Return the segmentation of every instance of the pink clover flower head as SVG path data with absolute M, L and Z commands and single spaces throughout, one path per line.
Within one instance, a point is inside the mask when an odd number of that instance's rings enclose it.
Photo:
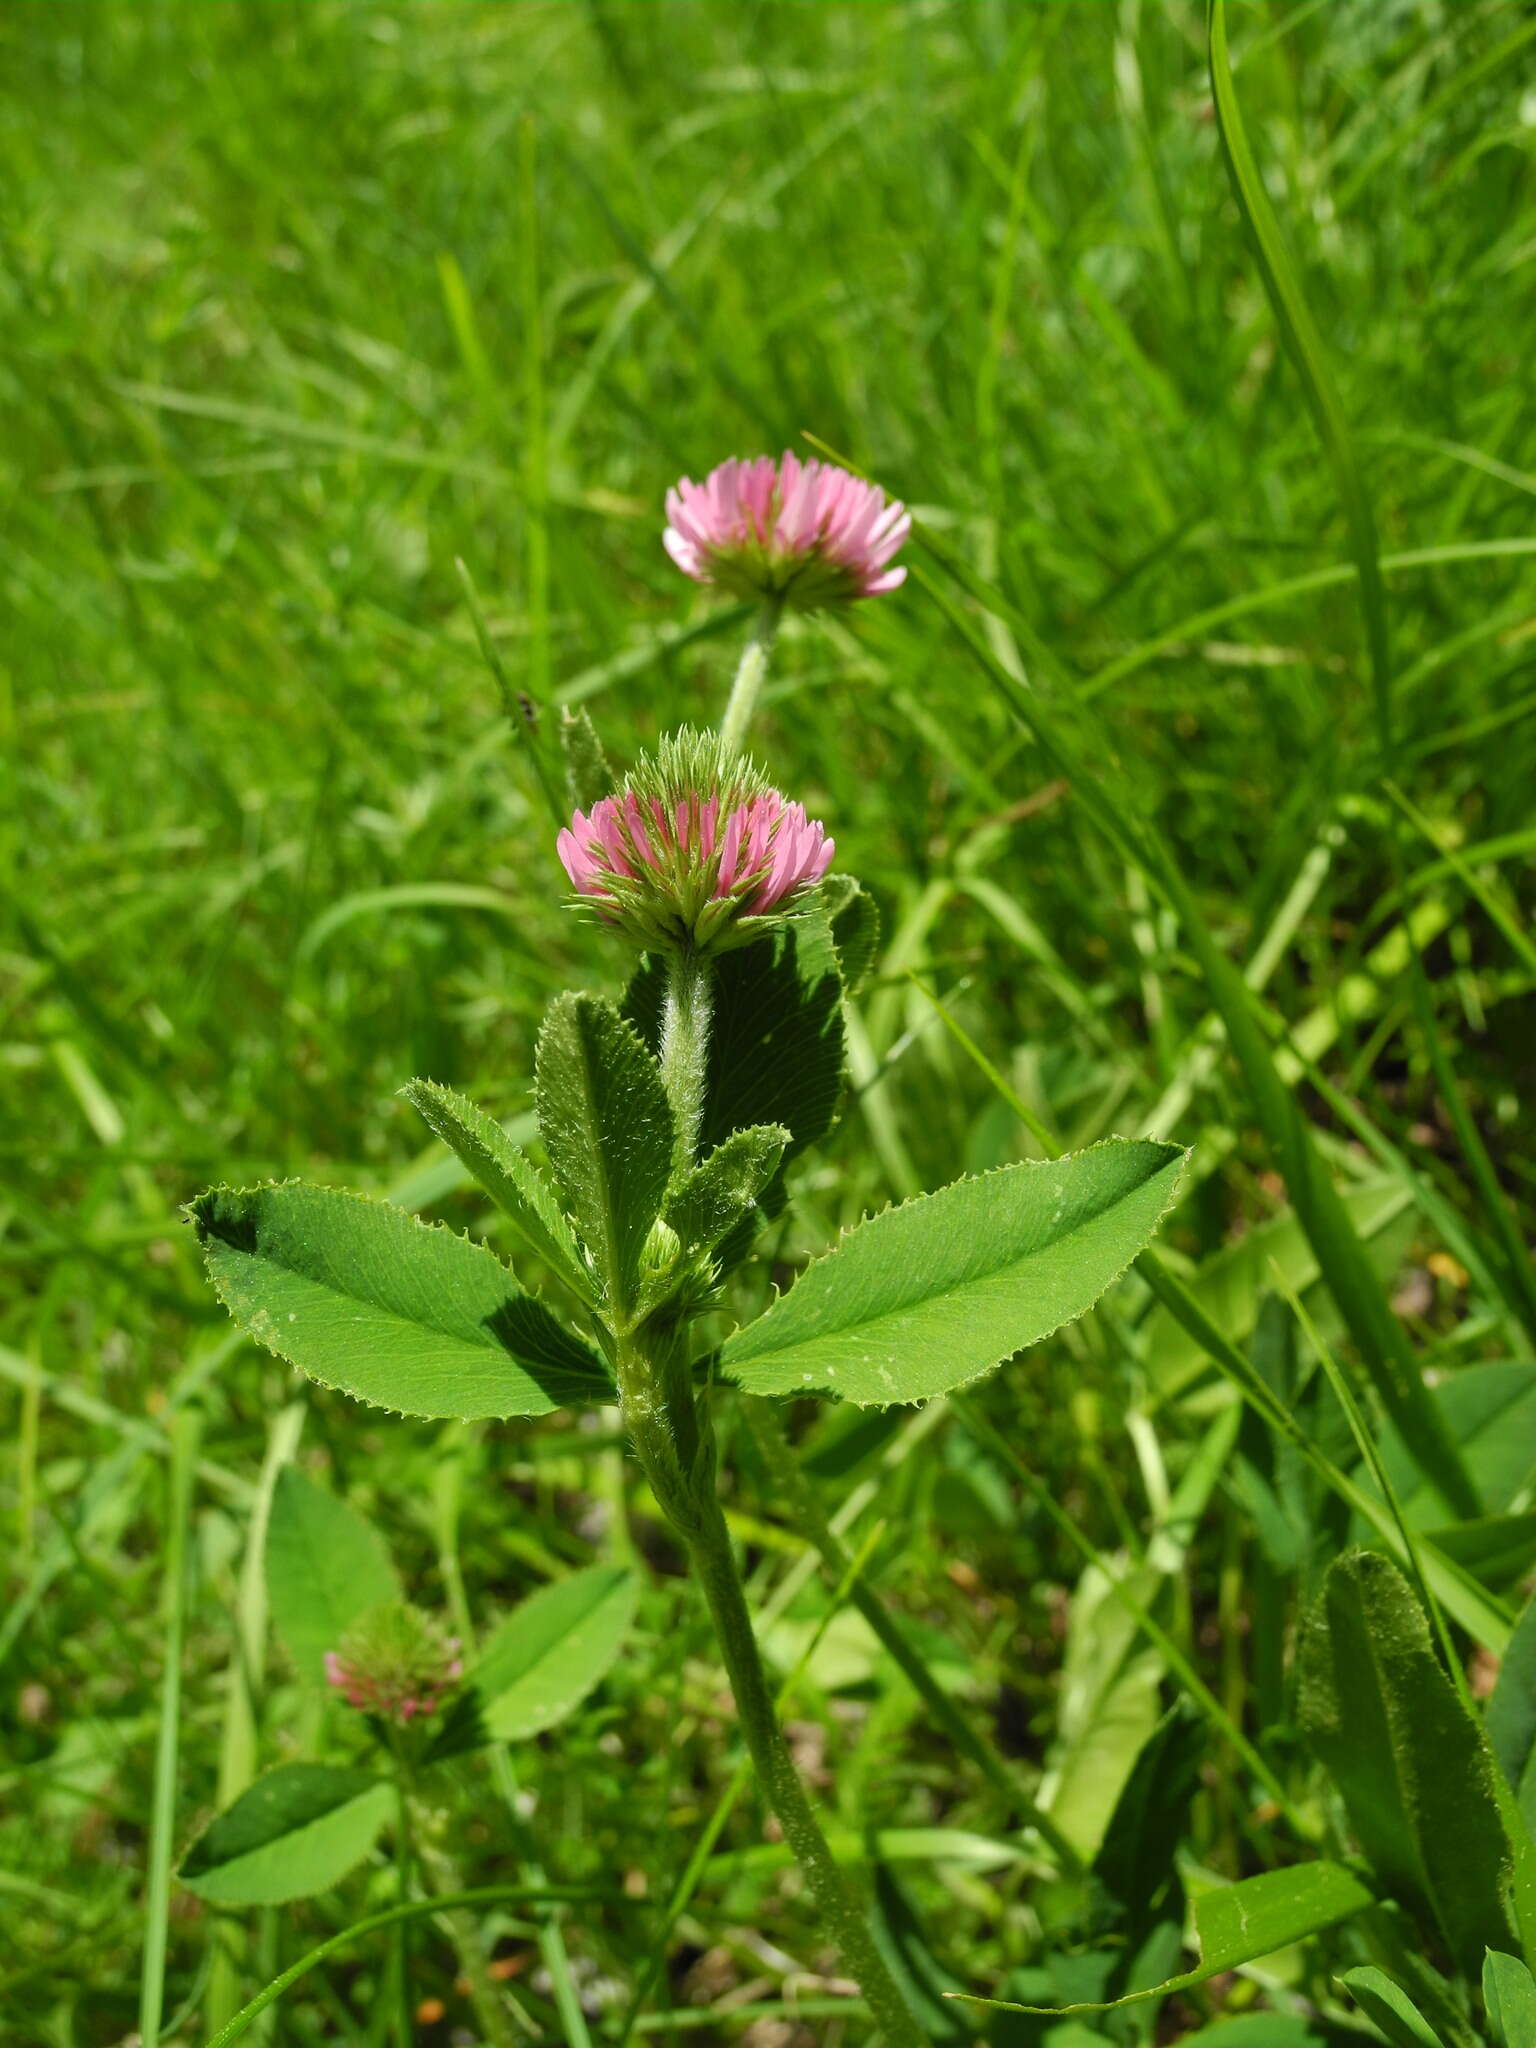
M 770 457 L 727 460 L 698 484 L 685 476 L 667 494 L 664 545 L 675 564 L 696 581 L 717 586 L 737 596 L 775 600 L 806 612 L 892 591 L 904 581 L 906 569 L 888 566 L 910 533 L 911 519 L 903 504 L 839 467 L 785 453 L 777 463 Z
M 715 738 L 685 730 L 663 742 L 654 758 L 641 763 L 620 790 L 575 815 L 557 839 L 557 851 L 574 889 L 576 902 L 647 950 L 675 948 L 714 953 L 748 942 L 803 903 L 828 870 L 836 846 L 821 823 L 769 786 L 750 763 L 725 757 Z
M 431 1617 L 402 1603 L 391 1602 L 369 1611 L 346 1632 L 337 1648 L 324 1652 L 326 1681 L 354 1707 L 402 1725 L 435 1713 L 464 1673 L 458 1638 L 448 1637 Z

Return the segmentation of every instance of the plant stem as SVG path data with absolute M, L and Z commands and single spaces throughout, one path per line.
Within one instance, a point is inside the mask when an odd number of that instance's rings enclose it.
M 675 951 L 668 955 L 667 983 L 661 1024 L 660 1067 L 677 1126 L 675 1170 L 680 1176 L 693 1163 L 702 1120 L 707 1081 L 708 1038 L 712 1006 L 712 970 L 709 961 L 689 951 Z
M 699 1516 L 687 1534 L 691 1558 L 708 1602 L 746 1743 L 760 1786 L 828 1922 L 844 1960 L 860 1984 L 890 2048 L 921 2048 L 927 2040 L 876 1945 L 862 1903 L 834 1858 L 815 1815 L 780 1728 L 732 1551 L 723 1512 L 712 1487 L 698 1499 Z
M 621 1347 L 619 1377 L 631 1437 L 654 1494 L 683 1539 L 706 1598 L 754 1771 L 850 1970 L 857 1977 L 889 2048 L 922 2048 L 927 2038 L 875 1943 L 863 1902 L 832 1856 L 781 1731 L 715 1486 L 716 1450 L 708 1403 L 695 1397 L 683 1331 L 636 1331 Z M 710 1014 L 709 965 L 690 954 L 671 955 L 663 1019 L 660 1068 L 678 1126 L 676 1172 L 686 1171 L 693 1161 L 703 1103 Z
M 769 1400 L 743 1395 L 740 1403 L 780 1501 L 822 1558 L 832 1578 L 847 1582 L 850 1599 L 923 1701 L 934 1723 L 1040 1837 L 1068 1876 L 1082 1875 L 1082 1858 L 1051 1819 L 1021 1785 L 1001 1756 L 987 1743 L 936 1680 L 924 1659 L 909 1641 L 899 1622 L 858 1572 L 851 1574 L 851 1557 L 833 1531 L 784 1434 L 778 1410 Z
M 752 633 L 741 656 L 720 727 L 720 737 L 725 748 L 732 753 L 741 753 L 767 670 L 769 659 L 783 609 L 783 598 L 771 597 L 765 600 Z

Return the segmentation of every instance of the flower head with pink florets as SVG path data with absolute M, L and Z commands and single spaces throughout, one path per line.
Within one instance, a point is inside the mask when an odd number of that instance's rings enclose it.
M 910 533 L 911 519 L 902 503 L 887 500 L 882 490 L 835 466 L 785 453 L 777 463 L 770 457 L 729 460 L 712 470 L 701 485 L 685 477 L 667 494 L 664 545 L 675 564 L 696 581 L 714 585 L 739 596 L 763 598 L 803 611 L 833 606 L 894 590 L 905 579 L 905 569 L 888 566 Z
M 575 901 L 646 949 L 685 948 L 702 955 L 749 942 L 773 921 L 799 908 L 827 872 L 835 848 L 823 825 L 773 789 L 750 762 L 730 756 L 715 737 L 685 729 L 662 742 L 654 757 L 640 762 L 621 788 L 575 816 L 557 838 L 557 850 L 576 893 Z
M 459 1639 L 447 1636 L 430 1616 L 401 1602 L 389 1602 L 364 1614 L 323 1657 L 327 1682 L 353 1706 L 402 1726 L 435 1713 L 463 1673 Z

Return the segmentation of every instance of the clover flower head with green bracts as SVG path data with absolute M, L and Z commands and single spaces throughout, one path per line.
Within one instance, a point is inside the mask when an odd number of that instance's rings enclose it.
M 752 763 L 726 754 L 715 737 L 684 730 L 662 742 L 654 757 L 641 762 L 620 789 L 574 817 L 557 838 L 557 850 L 579 902 L 645 949 L 682 947 L 703 955 L 745 943 L 801 904 L 825 875 L 836 847 L 822 824 L 772 788 Z
M 405 1726 L 418 1717 L 433 1715 L 463 1673 L 459 1639 L 447 1636 L 430 1616 L 401 1602 L 390 1602 L 369 1611 L 345 1633 L 337 1647 L 325 1653 L 324 1666 L 328 1683 L 343 1694 L 349 1704 Z
M 911 519 L 901 501 L 887 501 L 884 491 L 831 464 L 801 460 L 788 451 L 780 458 L 731 459 L 716 467 L 700 484 L 685 476 L 667 493 L 664 544 L 674 563 L 693 579 L 748 598 L 759 598 L 808 612 L 892 591 L 905 579 L 905 569 L 889 566 L 910 532 Z

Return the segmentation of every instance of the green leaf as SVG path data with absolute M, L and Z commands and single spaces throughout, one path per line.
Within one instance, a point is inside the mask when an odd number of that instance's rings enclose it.
M 551 1191 L 521 1149 L 512 1142 L 500 1124 L 463 1096 L 439 1083 L 414 1079 L 399 1092 L 417 1109 L 434 1133 L 454 1152 L 478 1184 L 507 1216 L 526 1245 L 582 1300 L 592 1300 L 592 1284 L 572 1232 Z
M 595 1566 L 582 1569 L 530 1596 L 493 1632 L 430 1753 L 434 1759 L 456 1754 L 489 1740 L 525 1740 L 561 1722 L 596 1688 L 616 1660 L 634 1619 L 639 1590 L 636 1574 L 619 1566 Z
M 1186 930 L 1223 1012 L 1234 1051 L 1248 1074 L 1250 1093 L 1275 1146 L 1289 1191 L 1381 1399 L 1453 1513 L 1466 1517 L 1479 1511 L 1476 1490 L 1427 1393 L 1422 1374 L 1381 1289 L 1376 1286 L 1343 1205 L 1316 1152 L 1308 1127 L 1280 1075 L 1264 1071 L 1271 1058 L 1229 961 L 1212 973 L 1209 933 L 1186 920 Z M 1269 199 L 1246 130 L 1230 61 L 1224 0 L 1211 0 L 1208 18 L 1208 58 L 1216 120 L 1235 197 L 1254 244 L 1260 272 L 1334 476 L 1347 524 L 1371 666 L 1378 742 L 1384 758 L 1393 755 L 1392 672 L 1378 533 L 1322 339 Z M 1416 951 L 1410 953 L 1410 976 L 1416 980 L 1421 972 Z
M 517 1284 L 495 1254 L 441 1226 L 428 1226 L 382 1202 L 298 1182 L 240 1190 L 216 1189 L 198 1199 L 191 1212 L 214 1285 L 226 1307 L 254 1339 L 322 1384 L 397 1412 L 446 1419 L 540 1415 L 565 1405 L 611 1398 L 611 1386 L 599 1359 Z
M 273 1624 L 300 1674 L 318 1682 L 324 1679 L 324 1652 L 335 1648 L 350 1625 L 369 1609 L 402 1597 L 400 1584 L 380 1534 L 343 1501 L 315 1484 L 289 1464 L 278 1473 L 272 1501 L 265 1553 L 266 1584 Z
M 1342 1794 L 1355 1834 L 1381 1883 L 1440 1933 L 1459 1968 L 1475 1974 L 1485 1948 L 1514 1945 L 1504 1895 L 1509 1859 L 1487 1744 L 1436 1657 L 1424 1612 L 1405 1578 L 1391 1561 L 1375 1552 L 1353 1551 L 1334 1561 L 1304 1633 L 1299 1659 L 1301 1724 Z
M 1194 1922 L 1201 1960 L 1197 1969 L 1115 2000 L 1051 2008 L 1019 2005 L 966 1994 L 967 2002 L 1009 2011 L 1074 2013 L 1111 2010 L 1188 1989 L 1323 1932 L 1376 1903 L 1373 1893 L 1341 1863 L 1319 1860 L 1290 1868 L 1271 1871 L 1202 1894 L 1194 1903 Z
M 1497 1764 L 1516 1794 L 1521 1812 L 1532 1835 L 1536 1838 L 1536 1598 L 1524 1607 L 1501 1662 L 1498 1677 L 1485 1711 L 1485 1732 Z
M 1209 62 L 1216 119 L 1235 196 L 1255 246 L 1261 274 L 1335 478 L 1348 527 L 1377 698 L 1377 714 L 1384 751 L 1389 751 L 1391 671 L 1388 649 L 1387 619 L 1376 523 L 1360 475 L 1346 415 L 1336 390 L 1323 343 L 1287 248 L 1246 133 L 1228 52 L 1224 0 L 1212 0 L 1209 16 Z
M 791 1134 L 784 1127 L 755 1127 L 734 1133 L 688 1174 L 669 1201 L 664 1219 L 679 1237 L 683 1258 L 709 1254 L 750 1217 L 778 1168 Z
M 1490 1950 L 1484 1961 L 1482 1985 L 1489 2026 L 1495 2048 L 1536 2048 L 1536 1982 L 1524 1962 L 1510 1955 Z
M 827 916 L 846 994 L 858 994 L 873 968 L 878 951 L 880 935 L 880 913 L 874 899 L 853 877 L 836 874 L 828 876 L 821 887 L 822 908 Z
M 1381 1970 L 1373 1966 L 1362 1966 L 1344 1972 L 1340 1980 L 1376 2027 L 1394 2048 L 1445 2048 L 1445 2044 L 1401 1988 Z
M 611 1004 L 584 993 L 557 997 L 540 1032 L 536 1058 L 538 1116 L 550 1164 L 567 1206 L 602 1277 L 607 1305 L 617 1320 L 624 1322 L 638 1297 L 640 1256 L 648 1234 L 660 1213 L 671 1172 L 675 1134 L 673 1117 L 657 1066 L 636 1031 Z
M 224 1905 L 265 1905 L 312 1896 L 333 1887 L 367 1855 L 393 1807 L 393 1786 L 368 1772 L 306 1763 L 281 1765 L 251 1786 L 196 1839 L 180 1867 L 181 1881 L 205 1900 Z
M 470 909 L 487 911 L 520 924 L 524 910 L 518 898 L 483 885 L 448 881 L 407 882 L 356 892 L 331 904 L 315 919 L 302 938 L 297 952 L 298 961 L 307 961 L 319 951 L 336 932 L 356 918 L 408 908 Z
M 1121 1792 L 1092 1865 L 1096 1925 L 1122 1930 L 1120 1938 L 1137 1947 L 1158 1919 L 1174 1918 L 1182 1930 L 1184 1897 L 1175 1857 L 1186 1831 L 1206 1744 L 1206 1725 L 1187 1702 L 1181 1701 L 1166 1713 L 1142 1749 Z
M 1056 1161 L 1023 1163 L 959 1182 L 866 1221 L 807 1269 L 789 1293 L 726 1343 L 721 1369 L 749 1392 L 786 1395 L 821 1388 L 861 1405 L 916 1401 L 937 1396 L 967 1382 L 1085 1312 L 1148 1242 L 1172 1200 L 1185 1154 L 1176 1145 L 1112 1138 Z
M 781 1126 L 791 1133 L 783 1163 L 826 1136 L 836 1120 L 843 1074 L 842 984 L 826 918 L 812 914 L 792 921 L 767 938 L 722 955 L 715 966 L 707 1080 L 700 1144 L 711 1149 L 742 1128 Z M 648 957 L 630 983 L 624 1007 L 654 1051 L 658 1044 L 665 977 L 660 963 Z

